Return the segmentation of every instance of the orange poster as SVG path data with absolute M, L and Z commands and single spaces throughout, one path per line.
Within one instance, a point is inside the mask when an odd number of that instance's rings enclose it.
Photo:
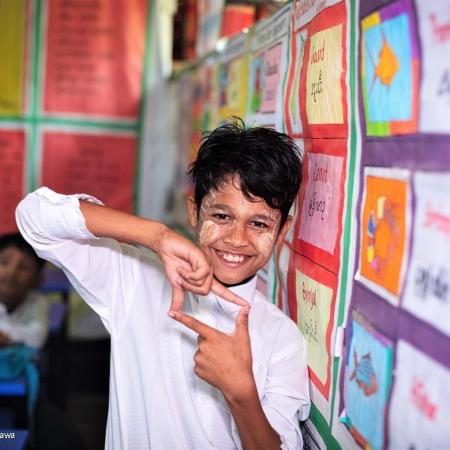
M 74 132 L 52 132 L 48 131 L 43 134 L 41 156 L 41 185 L 49 187 L 62 194 L 87 193 L 96 197 L 108 206 L 128 212 L 133 211 L 133 197 L 137 140 L 135 136 L 127 134 L 120 135 L 88 134 L 81 134 Z
M 0 209 L 1 213 L 0 228 L 0 234 L 17 231 L 15 219 L 15 208 L 24 195 L 24 172 L 25 150 L 25 132 L 22 130 L 10 130 L 0 129 Z
M 147 0 L 116 0 L 112 2 L 105 0 L 94 1 L 88 0 L 66 1 L 49 0 L 47 14 L 48 18 L 44 92 L 43 97 L 43 108 L 46 113 L 103 116 L 114 118 L 134 119 L 138 116 L 145 45 Z
M 408 235 L 409 213 L 408 172 L 400 169 L 388 169 L 366 168 L 365 173 L 365 192 L 362 209 L 361 228 L 360 270 L 357 277 L 371 288 L 397 306 L 400 293 L 405 261 L 405 257 Z

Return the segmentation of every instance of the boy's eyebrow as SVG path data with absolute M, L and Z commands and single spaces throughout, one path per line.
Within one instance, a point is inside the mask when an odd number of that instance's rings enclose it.
M 258 214 L 260 215 L 253 216 L 253 219 L 260 219 L 269 221 L 275 223 L 273 222 L 277 222 L 276 221 L 273 217 L 262 214 Z
M 220 204 L 214 203 L 216 204 L 212 204 L 207 207 L 210 208 L 214 208 L 223 209 L 227 209 L 227 210 L 231 208 L 228 205 L 224 204 Z

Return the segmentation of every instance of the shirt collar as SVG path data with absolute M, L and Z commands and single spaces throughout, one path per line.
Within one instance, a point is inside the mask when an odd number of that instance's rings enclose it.
M 198 303 L 202 303 L 205 301 L 212 303 L 216 303 L 220 309 L 222 309 L 226 314 L 230 316 L 235 317 L 241 308 L 241 306 L 225 300 L 211 292 L 206 296 L 194 296 Z M 256 275 L 245 283 L 236 286 L 230 287 L 228 289 L 245 300 L 251 305 L 252 305 L 254 298 L 254 294 L 256 290 L 257 277 Z

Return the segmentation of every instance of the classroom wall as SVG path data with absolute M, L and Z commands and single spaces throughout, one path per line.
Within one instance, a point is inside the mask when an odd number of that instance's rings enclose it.
M 270 126 L 290 134 L 303 151 L 303 185 L 293 211 L 296 221 L 288 239 L 278 248 L 270 264 L 261 273 L 260 287 L 298 324 L 308 343 L 310 384 L 313 407 L 305 428 L 309 448 L 345 449 L 362 448 L 402 450 L 448 448 L 448 406 L 450 402 L 450 330 L 449 307 L 450 150 L 450 1 L 316 0 L 293 2 L 246 33 L 229 40 L 222 51 L 209 55 L 173 80 L 173 95 L 179 100 L 178 127 L 174 133 L 180 162 L 193 159 L 201 132 L 221 124 L 234 114 L 243 117 L 248 124 Z M 179 169 L 177 191 L 191 189 Z M 183 222 L 182 208 L 176 209 L 172 220 Z M 191 129 L 187 134 L 185 118 Z

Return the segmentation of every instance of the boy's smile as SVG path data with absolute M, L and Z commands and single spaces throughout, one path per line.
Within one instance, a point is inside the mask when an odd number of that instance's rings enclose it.
M 241 190 L 239 177 L 233 177 L 229 176 L 219 185 L 219 189 L 210 191 L 202 200 L 201 209 L 198 215 L 193 198 L 188 200 L 188 208 L 191 224 L 196 228 L 197 242 L 210 259 L 214 270 L 215 277 L 221 282 L 228 285 L 237 284 L 252 276 L 268 262 L 275 244 L 283 239 L 289 227 L 290 217 L 280 231 L 281 212 L 268 206 L 264 200 L 258 199 L 251 201 L 244 196 Z

